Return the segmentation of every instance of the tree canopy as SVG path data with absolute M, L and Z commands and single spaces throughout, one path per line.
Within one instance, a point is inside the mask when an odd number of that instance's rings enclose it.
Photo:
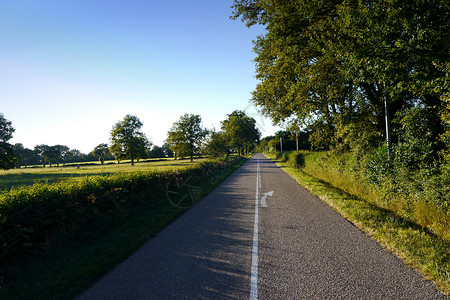
M 15 164 L 15 158 L 12 145 L 7 142 L 13 137 L 13 135 L 15 130 L 12 125 L 12 122 L 6 119 L 2 113 L 0 113 L 0 168 L 5 170 L 9 169 L 14 168 Z
M 256 55 L 256 78 L 260 81 L 252 95 L 252 101 L 262 108 L 263 113 L 279 124 L 285 124 L 292 121 L 306 125 L 311 132 L 310 139 L 316 147 L 338 146 L 346 149 L 378 145 L 385 137 L 385 100 L 392 116 L 396 118 L 401 112 L 422 105 L 429 113 L 430 122 L 434 125 L 432 133 L 436 141 L 444 130 L 439 114 L 443 104 L 443 96 L 449 92 L 448 70 L 450 33 L 449 2 L 442 0 L 427 1 L 385 0 L 354 1 L 350 0 L 327 0 L 318 2 L 298 0 L 234 0 L 232 19 L 240 18 L 249 26 L 257 24 L 265 26 L 267 32 L 256 39 L 254 49 Z
M 126 115 L 123 120 L 118 122 L 112 127 L 110 140 L 111 144 L 110 148 L 112 155 L 113 153 L 117 160 L 130 159 L 133 166 L 134 164 L 134 159 L 145 158 L 146 154 L 146 149 L 149 143 L 144 133 L 140 131 L 143 124 L 136 115 Z
M 221 127 L 228 141 L 229 146 L 234 149 L 240 154 L 248 151 L 249 147 L 256 144 L 259 141 L 261 134 L 259 130 L 256 126 L 256 122 L 253 118 L 246 115 L 244 111 L 237 110 L 227 115 L 227 119 L 221 122 Z
M 168 132 L 166 141 L 170 148 L 175 154 L 176 157 L 181 157 L 188 156 L 193 162 L 193 156 L 199 154 L 201 145 L 204 138 L 207 132 L 201 125 L 202 120 L 200 115 L 189 114 L 185 114 L 180 117 L 179 121 L 175 122 L 172 127 Z
M 223 132 L 217 132 L 214 130 L 210 130 L 207 135 L 204 143 L 202 147 L 202 153 L 208 156 L 213 157 L 219 157 L 230 154 L 229 153 L 230 147 L 229 147 L 226 134 Z
M 112 156 L 108 146 L 106 143 L 102 143 L 98 145 L 97 145 L 92 152 L 91 152 L 93 156 L 98 158 L 102 165 L 103 163 L 104 165 L 105 158 L 109 158 Z

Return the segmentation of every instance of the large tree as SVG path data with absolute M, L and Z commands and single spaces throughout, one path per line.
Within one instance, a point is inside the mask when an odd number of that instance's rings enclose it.
M 148 153 L 148 157 L 153 158 L 162 158 L 166 157 L 166 155 L 163 148 L 156 145 L 153 145 L 151 149 Z
M 107 144 L 106 143 L 102 143 L 102 144 L 97 145 L 91 153 L 97 158 L 98 158 L 102 165 L 104 164 L 104 162 L 105 158 L 109 158 L 111 157 L 111 153 Z
M 385 116 L 388 111 L 394 118 L 400 111 L 422 104 L 432 111 L 435 139 L 443 130 L 437 114 L 442 105 L 441 96 L 450 90 L 445 65 L 450 57 L 449 49 L 450 33 L 449 2 L 442 0 L 429 1 L 385 0 L 354 1 L 350 0 L 327 0 L 319 2 L 298 0 L 234 0 L 234 19 L 241 17 L 248 26 L 258 24 L 265 26 L 267 32 L 255 40 L 256 64 L 256 77 L 260 80 L 251 100 L 277 123 L 282 124 L 292 120 L 309 126 L 312 140 L 317 145 L 329 144 L 353 147 L 376 145 L 385 137 Z
M 24 147 L 22 143 L 17 143 L 13 145 L 13 149 L 14 155 L 16 158 L 16 165 L 18 169 L 22 166 L 26 166 L 25 167 L 32 164 L 36 164 L 38 163 L 37 158 L 33 150 Z
M 204 143 L 202 146 L 202 153 L 208 156 L 215 157 L 220 157 L 226 155 L 230 154 L 229 153 L 230 148 L 228 143 L 226 134 L 223 132 L 217 132 L 214 130 L 210 130 L 207 135 Z
M 83 161 L 81 159 L 82 154 L 81 151 L 80 151 L 76 149 L 70 149 L 67 155 L 69 161 L 73 163 L 74 162 L 79 162 Z
M 5 170 L 9 169 L 14 168 L 15 164 L 15 158 L 12 145 L 7 142 L 12 138 L 12 137 L 15 130 L 12 125 L 12 122 L 6 119 L 2 113 L 0 113 L 0 168 Z
M 166 141 L 172 151 L 175 152 L 176 157 L 180 157 L 187 156 L 193 161 L 193 156 L 199 154 L 200 147 L 205 136 L 207 132 L 201 125 L 202 120 L 200 115 L 189 114 L 185 114 L 180 117 L 179 121 L 175 122 L 172 127 L 169 131 Z
M 51 159 L 53 158 L 53 154 L 50 146 L 45 144 L 35 145 L 34 151 L 39 158 L 40 156 L 44 169 L 47 163 L 49 163 L 51 167 Z
M 140 131 L 143 124 L 136 115 L 126 115 L 123 120 L 118 122 L 112 127 L 110 140 L 111 144 L 110 148 L 112 155 L 113 153 L 117 160 L 130 159 L 131 161 L 131 165 L 134 165 L 134 159 L 145 158 L 146 154 L 146 149 L 149 143 L 149 142 L 144 133 Z
M 55 145 L 50 147 L 53 161 L 56 161 L 57 165 L 58 166 L 59 166 L 59 162 L 62 160 L 64 166 L 69 155 L 70 148 L 64 145 Z
M 247 153 L 250 146 L 255 145 L 259 141 L 261 134 L 259 130 L 256 126 L 256 122 L 253 118 L 248 116 L 242 111 L 237 110 L 227 115 L 227 119 L 221 122 L 221 128 L 226 136 L 230 147 L 235 149 L 239 154 Z
M 166 141 L 161 147 L 162 151 L 164 152 L 164 156 L 167 157 L 173 157 L 174 155 L 173 151 L 171 150 L 169 145 L 168 145 Z

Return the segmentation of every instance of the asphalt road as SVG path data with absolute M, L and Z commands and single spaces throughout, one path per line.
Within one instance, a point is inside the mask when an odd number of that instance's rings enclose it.
M 388 252 L 318 199 L 310 194 L 273 163 L 261 154 L 256 154 L 203 200 L 161 232 L 82 295 L 78 299 L 314 299 L 450 299 L 437 290 L 433 283 L 415 271 L 405 266 L 401 260 Z

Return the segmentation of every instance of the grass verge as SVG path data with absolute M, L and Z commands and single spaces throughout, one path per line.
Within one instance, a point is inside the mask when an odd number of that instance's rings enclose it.
M 407 265 L 423 273 L 428 279 L 433 280 L 443 293 L 450 296 L 450 242 L 436 235 L 429 230 L 395 214 L 389 210 L 376 206 L 336 188 L 327 183 L 290 166 L 285 162 L 279 161 L 268 155 L 269 158 L 273 161 L 295 180 L 360 229 L 365 232 L 389 251 L 401 258 Z
M 167 199 L 162 198 L 149 202 L 136 207 L 125 220 L 95 239 L 78 241 L 67 241 L 58 248 L 48 252 L 43 252 L 24 258 L 18 262 L 10 263 L 4 262 L 0 263 L 0 299 L 69 299 L 75 297 L 89 287 L 113 267 L 124 260 L 171 222 L 186 211 L 186 209 L 175 208 Z M 241 159 L 232 166 L 219 174 L 201 183 L 202 189 L 199 199 L 205 196 L 246 161 L 246 159 Z

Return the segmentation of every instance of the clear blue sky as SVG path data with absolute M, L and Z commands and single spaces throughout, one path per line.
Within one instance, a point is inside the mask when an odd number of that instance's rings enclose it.
M 279 129 L 272 126 L 269 120 L 259 118 L 249 100 L 257 82 L 254 76 L 252 41 L 263 32 L 262 28 L 247 28 L 242 22 L 230 20 L 232 0 L 175 0 L 171 1 L 139 0 L 0 0 L 0 111 L 13 125 L 16 130 L 11 143 L 21 143 L 31 149 L 37 144 L 63 144 L 87 153 L 100 143 L 109 142 L 109 134 L 113 125 L 127 114 L 137 115 L 144 123 L 143 130 L 154 143 L 161 146 L 170 127 L 184 112 L 202 115 L 204 127 L 220 129 L 220 122 L 235 109 L 247 110 L 257 121 L 264 136 L 272 134 Z

